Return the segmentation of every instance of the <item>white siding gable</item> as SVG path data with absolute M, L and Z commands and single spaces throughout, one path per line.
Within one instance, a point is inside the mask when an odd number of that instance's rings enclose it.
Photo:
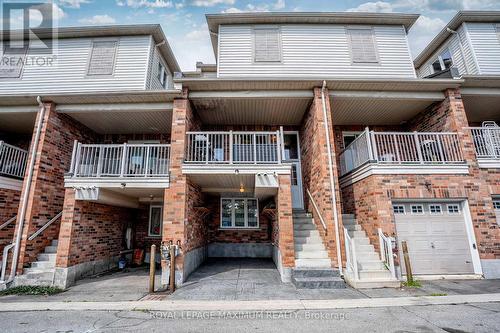
M 99 54 L 95 54 L 101 61 L 99 67 L 92 67 L 89 73 L 92 45 L 97 42 L 104 41 L 109 42 L 111 38 L 82 38 L 60 39 L 56 49 L 57 60 L 53 66 L 24 66 L 20 78 L 6 78 L 0 79 L 0 95 L 21 94 L 42 94 L 73 93 L 93 91 L 116 91 L 145 90 L 152 36 L 123 36 L 111 39 L 117 43 L 112 74 L 109 74 L 110 63 L 102 61 L 105 57 L 109 61 L 108 55 L 111 49 L 106 47 L 106 51 L 99 50 Z M 90 75 L 96 72 L 107 75 Z M 28 55 L 36 56 L 28 50 Z
M 473 50 L 475 54 L 479 68 L 479 74 L 494 75 L 500 75 L 500 39 L 498 33 L 498 24 L 492 23 L 466 23 L 466 24 Z
M 349 26 L 330 24 L 288 24 L 279 26 L 281 41 L 281 61 L 273 62 L 254 62 L 253 39 L 253 31 L 256 26 L 248 25 L 223 25 L 219 27 L 218 77 L 246 77 L 250 76 L 259 77 L 298 77 L 331 78 L 415 78 L 415 73 L 407 42 L 404 26 L 372 26 L 374 43 L 378 59 L 377 63 L 353 63 L 351 53 L 348 31 Z

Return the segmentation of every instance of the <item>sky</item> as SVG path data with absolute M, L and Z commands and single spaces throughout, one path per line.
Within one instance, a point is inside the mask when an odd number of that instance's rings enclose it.
M 412 54 L 415 58 L 427 44 L 459 10 L 500 10 L 500 0 L 388 0 L 384 1 L 330 0 L 259 0 L 255 1 L 243 0 L 53 0 L 55 12 L 59 26 L 79 26 L 115 24 L 161 24 L 182 70 L 194 70 L 196 62 L 215 63 L 214 54 L 210 41 L 205 17 L 206 13 L 223 13 L 273 11 L 353 11 L 414 13 L 422 15 L 410 31 L 408 37 Z

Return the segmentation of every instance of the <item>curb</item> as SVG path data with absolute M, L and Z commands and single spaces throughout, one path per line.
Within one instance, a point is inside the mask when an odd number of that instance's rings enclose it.
M 318 310 L 364 308 L 440 305 L 448 305 L 472 303 L 500 302 L 500 293 L 484 294 L 437 296 L 407 297 L 359 299 L 323 300 L 280 300 L 246 301 L 150 301 L 106 302 L 28 302 L 0 303 L 0 312 L 52 311 L 268 311 L 291 310 Z

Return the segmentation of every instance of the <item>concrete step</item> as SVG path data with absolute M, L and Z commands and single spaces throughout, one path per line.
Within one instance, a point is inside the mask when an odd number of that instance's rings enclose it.
M 323 250 L 325 249 L 323 244 L 321 243 L 310 243 L 312 244 L 304 243 L 296 244 L 294 245 L 295 251 L 314 251 Z
M 353 240 L 356 245 L 360 244 L 358 245 L 365 245 L 370 244 L 370 242 L 368 238 L 366 237 L 357 237 L 353 239 Z
M 52 284 L 52 278 L 53 276 L 51 272 L 50 277 L 48 274 L 44 273 L 44 275 L 36 275 L 32 273 L 33 274 L 17 276 L 15 279 L 14 285 L 17 286 L 51 286 Z
M 355 215 L 353 214 L 342 214 L 342 218 L 345 219 L 355 219 Z
M 294 230 L 294 236 L 318 236 L 319 238 L 319 234 L 318 230 L 314 229 L 315 230 Z
M 52 241 L 51 245 L 54 246 L 58 246 L 58 240 L 52 240 Z
M 338 269 L 329 268 L 329 269 L 322 268 L 318 268 L 310 267 L 312 268 L 303 269 L 305 268 L 299 269 L 296 268 L 292 270 L 292 276 L 295 277 L 299 278 L 304 277 L 340 277 L 340 273 Z
M 349 231 L 362 231 L 362 227 L 358 224 L 350 224 L 348 225 L 344 225 L 345 228 Z
M 36 261 L 31 263 L 31 268 L 46 269 L 50 269 L 55 267 L 55 262 L 49 261 Z
M 356 244 L 356 252 L 358 253 L 375 252 L 374 246 L 371 244 Z
M 35 267 L 31 267 L 29 268 L 25 268 L 23 271 L 24 274 L 37 274 L 48 273 L 52 274 L 54 271 L 54 269 L 52 268 L 45 268 Z
M 345 282 L 339 277 L 292 277 L 292 283 L 299 289 L 337 289 L 346 288 Z
M 365 252 L 357 251 L 356 254 L 356 258 L 358 262 L 363 261 L 369 261 L 380 260 L 380 259 L 377 253 L 373 252 Z
M 384 279 L 388 279 L 387 280 L 391 279 L 391 275 L 389 271 L 385 269 L 378 269 L 372 270 L 364 269 L 360 271 L 359 272 L 359 276 L 360 280 Z
M 298 259 L 329 259 L 327 251 L 323 250 L 317 250 L 315 251 L 300 251 L 295 253 L 295 257 Z
M 294 223 L 294 231 L 307 230 L 317 230 L 316 225 L 315 225 L 312 223 L 306 223 L 298 224 Z
M 300 236 L 294 235 L 294 243 L 297 244 L 322 244 L 322 239 L 319 237 L 321 236 Z
M 47 246 L 46 248 L 45 246 L 44 253 L 57 253 L 57 246 Z
M 361 231 L 349 231 L 348 229 L 348 233 L 351 238 L 355 238 L 358 237 L 362 238 L 366 237 L 366 235 L 365 231 L 359 230 Z
M 304 211 L 293 211 L 292 213 L 292 217 L 295 218 L 312 218 L 312 214 Z
M 40 253 L 37 258 L 38 258 L 39 261 L 48 261 L 55 262 L 56 258 L 56 254 L 54 253 Z
M 298 268 L 311 268 L 309 267 L 318 268 L 331 268 L 331 260 L 329 259 L 296 259 L 295 262 L 295 267 Z
M 358 261 L 358 266 L 359 270 L 375 270 L 386 269 L 384 264 L 382 261 L 378 260 L 367 260 L 365 261 Z

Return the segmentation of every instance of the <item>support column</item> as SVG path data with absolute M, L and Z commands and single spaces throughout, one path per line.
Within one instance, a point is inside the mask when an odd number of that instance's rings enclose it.
M 273 258 L 281 275 L 282 282 L 291 282 L 291 270 L 295 265 L 294 232 L 293 224 L 292 205 L 291 182 L 290 175 L 278 175 L 279 186 L 278 193 L 275 199 L 277 212 L 276 216 L 277 224 L 274 225 L 277 227 L 277 239 L 273 240 L 278 244 L 278 248 L 274 248 Z

